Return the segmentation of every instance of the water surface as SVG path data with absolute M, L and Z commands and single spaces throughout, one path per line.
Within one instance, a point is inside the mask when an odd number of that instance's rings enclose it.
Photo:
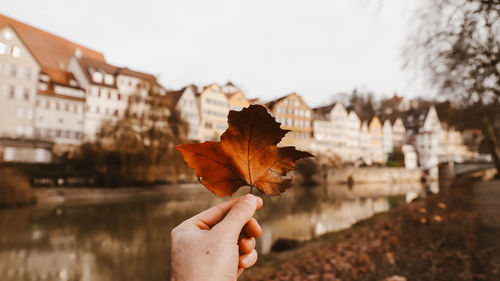
M 167 280 L 169 275 L 170 231 L 181 222 L 200 211 L 218 203 L 222 200 L 201 188 L 195 188 L 169 194 L 168 199 L 96 204 L 64 205 L 45 207 L 31 207 L 0 210 L 0 280 L 80 280 L 84 281 L 133 280 Z M 264 207 L 256 213 L 264 234 L 259 238 L 257 247 L 261 254 L 268 253 L 276 239 L 283 238 L 302 240 L 308 240 L 326 233 L 348 228 L 358 221 L 388 210 L 399 200 L 411 199 L 423 193 L 424 189 L 419 183 L 394 185 L 362 185 L 351 187 L 344 185 L 321 186 L 310 189 L 295 187 L 289 190 L 279 197 L 264 198 Z M 238 194 L 244 194 L 249 190 L 243 190 Z

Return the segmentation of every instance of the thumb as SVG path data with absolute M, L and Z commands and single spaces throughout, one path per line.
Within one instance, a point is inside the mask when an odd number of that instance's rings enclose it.
M 256 209 L 261 205 L 261 199 L 260 198 L 250 194 L 248 194 L 242 197 L 241 197 L 239 201 L 233 205 L 222 221 L 212 228 L 212 231 L 220 233 L 224 238 L 233 240 L 237 241 L 244 225 L 251 219 L 254 214 Z

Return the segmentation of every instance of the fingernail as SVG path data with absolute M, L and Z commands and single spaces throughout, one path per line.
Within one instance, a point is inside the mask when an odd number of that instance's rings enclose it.
M 242 263 L 245 265 L 247 265 L 251 263 L 252 259 L 252 255 L 254 255 L 254 251 L 251 252 L 251 253 L 247 255 L 242 258 Z
M 252 195 L 246 195 L 243 197 L 243 201 L 247 202 L 248 203 L 252 206 L 256 206 L 257 204 L 256 197 Z

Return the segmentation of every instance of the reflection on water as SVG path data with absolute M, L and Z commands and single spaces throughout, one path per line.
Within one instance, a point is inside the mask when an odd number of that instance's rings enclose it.
M 116 203 L 108 204 L 24 208 L 0 210 L 0 280 L 167 280 L 169 273 L 170 230 L 188 217 L 221 201 L 210 193 L 202 189 L 195 189 L 180 193 L 174 191 L 168 200 L 157 201 Z M 399 185 L 362 185 L 351 187 L 341 185 L 306 189 L 295 187 L 278 197 L 264 198 L 266 205 L 258 212 L 257 217 L 263 228 L 263 234 L 258 243 L 258 247 L 261 253 L 268 253 L 276 239 L 283 238 L 306 240 L 316 237 L 325 233 L 344 229 L 359 221 L 389 209 L 396 199 L 422 194 L 424 189 L 419 183 Z

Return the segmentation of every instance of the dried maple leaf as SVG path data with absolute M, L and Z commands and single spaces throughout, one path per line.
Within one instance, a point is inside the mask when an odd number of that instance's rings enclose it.
M 174 146 L 183 156 L 189 167 L 194 169 L 202 184 L 209 190 L 221 197 L 232 194 L 241 187 L 249 185 L 268 195 L 278 195 L 291 186 L 291 179 L 284 178 L 288 171 L 295 169 L 297 160 L 308 157 L 314 157 L 310 153 L 297 150 L 293 146 L 283 147 L 276 147 L 289 130 L 281 129 L 279 124 L 267 111 L 262 105 L 251 105 L 240 111 L 230 111 L 228 117 L 229 128 L 222 134 L 220 142 L 207 141 L 203 143 L 185 144 Z

